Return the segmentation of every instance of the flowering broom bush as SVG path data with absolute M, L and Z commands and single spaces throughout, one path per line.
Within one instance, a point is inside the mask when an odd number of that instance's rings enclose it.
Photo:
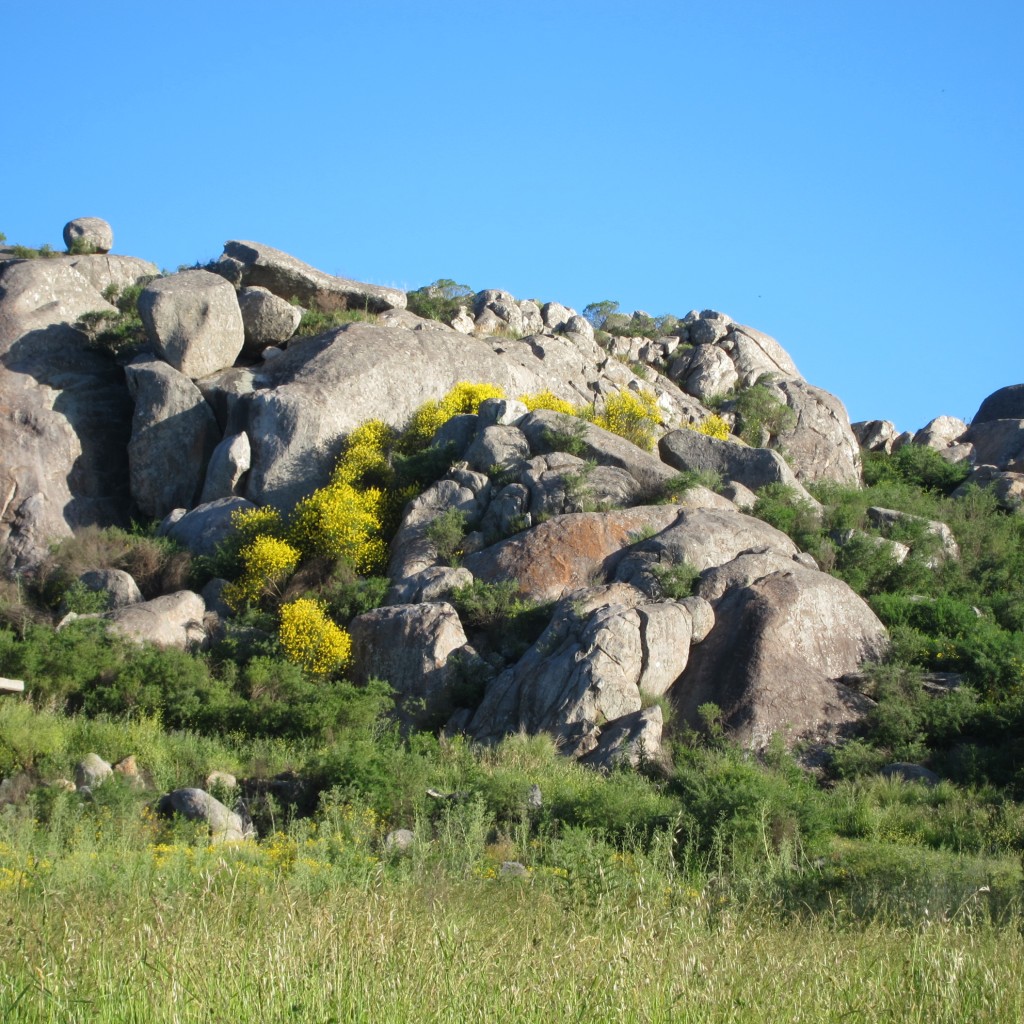
M 579 415 L 580 410 L 571 403 L 554 395 L 551 391 L 546 390 L 531 394 L 525 394 L 520 396 L 519 400 L 524 403 L 529 411 L 544 410 L 549 410 L 568 415 Z
M 648 392 L 623 391 L 617 394 L 609 396 L 606 402 L 604 414 L 595 418 L 595 424 L 623 437 L 642 449 L 649 451 L 654 447 L 654 428 L 662 423 L 654 395 Z
M 266 534 L 257 536 L 240 550 L 239 555 L 244 569 L 239 579 L 224 588 L 224 598 L 232 608 L 239 609 L 244 603 L 255 603 L 267 591 L 278 588 L 295 570 L 301 556 L 300 551 L 285 540 Z
M 287 657 L 307 671 L 319 675 L 326 675 L 344 668 L 350 660 L 352 644 L 349 634 L 329 619 L 320 603 L 308 598 L 302 598 L 282 606 L 280 613 L 279 641 Z

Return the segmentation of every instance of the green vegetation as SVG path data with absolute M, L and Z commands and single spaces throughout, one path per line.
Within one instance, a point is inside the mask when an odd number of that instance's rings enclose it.
M 730 400 L 730 405 L 738 420 L 738 436 L 748 444 L 754 447 L 765 446 L 771 440 L 791 429 L 796 423 L 796 412 L 775 395 L 770 387 L 772 374 L 764 374 L 751 386 L 738 390 Z
M 373 324 L 377 323 L 379 317 L 369 310 L 356 308 L 326 312 L 315 309 L 305 309 L 295 332 L 294 337 L 316 336 L 350 323 L 363 322 Z M 294 304 L 298 304 L 296 300 L 292 300 Z
M 461 307 L 470 306 L 474 293 L 473 288 L 450 279 L 439 279 L 431 284 L 407 293 L 407 310 L 421 317 L 436 320 L 449 324 L 458 314 Z
M 104 292 L 102 296 L 116 307 L 116 311 L 109 310 L 89 312 L 80 317 L 75 325 L 86 334 L 93 346 L 127 360 L 134 356 L 147 341 L 146 333 L 138 311 L 138 299 L 143 289 L 154 278 L 144 278 L 135 284 L 121 289 L 112 283 Z

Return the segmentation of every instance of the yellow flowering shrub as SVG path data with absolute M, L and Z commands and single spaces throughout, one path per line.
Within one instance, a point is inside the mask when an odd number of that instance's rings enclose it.
M 351 656 L 352 641 L 348 633 L 329 619 L 320 603 L 308 598 L 302 598 L 282 606 L 280 613 L 279 640 L 287 657 L 306 670 L 316 674 L 328 674 L 346 666 Z
M 275 537 L 283 537 L 285 530 L 283 518 L 277 509 L 269 505 L 258 508 L 248 509 L 237 509 L 232 514 L 231 520 L 243 543 L 250 543 L 262 534 Z
M 375 487 L 359 489 L 347 482 L 334 482 L 298 502 L 293 513 L 289 534 L 290 539 L 305 555 L 320 555 L 332 559 L 344 558 L 358 574 L 372 574 L 381 570 L 386 563 L 387 547 L 382 532 L 386 501 L 384 491 Z
M 529 411 L 542 410 L 549 410 L 569 415 L 578 415 L 579 411 L 573 404 L 556 396 L 549 389 L 532 394 L 524 394 L 519 397 L 519 401 L 523 402 Z
M 610 396 L 606 401 L 604 414 L 595 418 L 594 423 L 602 428 L 618 434 L 644 450 L 652 450 L 654 442 L 654 428 L 662 423 L 654 394 L 645 391 L 635 392 L 627 390 Z
M 696 426 L 688 425 L 693 429 L 700 433 L 713 438 L 721 440 L 727 440 L 731 434 L 729 424 L 719 415 L 712 413 Z
M 357 484 L 371 474 L 384 478 L 389 470 L 388 452 L 395 439 L 394 431 L 381 420 L 370 420 L 357 427 L 348 437 L 345 449 L 332 475 L 332 483 Z
M 237 609 L 243 604 L 256 602 L 266 590 L 279 586 L 294 572 L 300 557 L 300 551 L 284 540 L 268 535 L 259 535 L 241 549 L 238 555 L 244 568 L 238 580 L 225 586 L 224 597 L 230 606 Z
M 485 383 L 477 384 L 463 381 L 457 383 L 441 400 L 429 400 L 417 410 L 403 435 L 408 444 L 424 444 L 429 441 L 438 428 L 456 415 L 467 414 L 475 414 L 484 400 L 492 398 L 504 398 L 504 392 L 499 386 Z

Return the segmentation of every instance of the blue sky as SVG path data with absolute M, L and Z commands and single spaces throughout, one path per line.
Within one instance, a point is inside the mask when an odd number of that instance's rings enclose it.
M 655 314 L 713 307 L 778 338 L 808 380 L 839 395 L 853 419 L 886 418 L 913 430 L 940 413 L 969 418 L 993 389 L 1024 380 L 1020 333 L 1024 315 L 1024 6 L 1007 2 L 753 2 L 517 3 L 95 2 L 31 4 L 0 0 L 1 69 L 7 87 L 0 166 L 0 228 L 12 242 L 60 245 L 62 225 L 73 216 L 96 215 L 113 223 L 116 252 L 147 257 L 164 268 L 213 258 L 230 237 L 275 245 L 329 272 L 410 289 L 442 277 L 576 306 L 607 298 Z

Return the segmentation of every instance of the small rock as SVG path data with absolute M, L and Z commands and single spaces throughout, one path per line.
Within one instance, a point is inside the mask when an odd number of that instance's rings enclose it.
M 401 828 L 393 830 L 386 835 L 384 842 L 385 849 L 390 852 L 399 853 L 405 853 L 411 848 L 415 840 L 415 834 L 410 830 Z
M 76 788 L 80 791 L 84 788 L 92 789 L 102 784 L 113 772 L 112 766 L 95 753 L 88 753 L 84 759 L 75 766 L 74 773 L 74 780 Z
M 528 873 L 527 869 L 521 862 L 515 861 L 504 861 L 500 867 L 500 873 L 502 876 L 515 877 L 526 877 Z
M 900 779 L 905 782 L 920 782 L 930 787 L 936 785 L 940 780 L 939 776 L 930 770 L 916 764 L 903 762 L 896 762 L 884 766 L 880 772 L 883 777 Z

